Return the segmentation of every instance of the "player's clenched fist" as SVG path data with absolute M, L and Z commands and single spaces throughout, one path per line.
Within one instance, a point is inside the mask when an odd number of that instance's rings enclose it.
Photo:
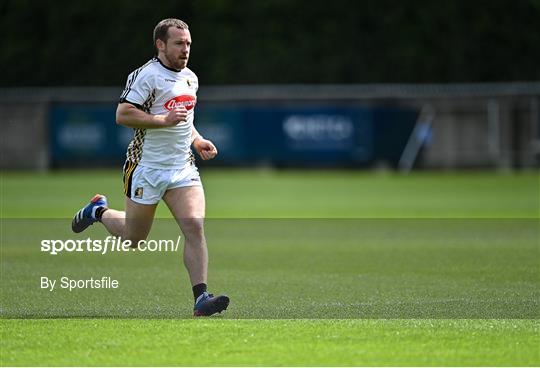
M 215 146 L 212 142 L 201 137 L 196 139 L 193 143 L 193 145 L 195 149 L 199 155 L 203 160 L 208 160 L 214 158 L 217 154 L 217 150 Z
M 175 107 L 174 109 L 170 110 L 168 114 L 165 117 L 165 126 L 172 126 L 177 125 L 177 124 L 182 122 L 186 122 L 187 120 L 188 113 L 185 107 L 181 106 L 183 107 Z

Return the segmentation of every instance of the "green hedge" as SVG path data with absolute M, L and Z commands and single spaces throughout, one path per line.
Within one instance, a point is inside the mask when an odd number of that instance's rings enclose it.
M 152 56 L 152 29 L 159 20 L 166 17 L 178 17 L 189 23 L 192 32 L 193 42 L 190 66 L 198 74 L 202 84 L 279 83 L 404 83 L 508 81 L 540 79 L 540 34 L 539 30 L 540 0 L 510 0 L 438 1 L 431 0 L 383 1 L 219 0 L 167 1 L 144 2 L 130 1 L 57 1 L 5 0 L 0 3 L 2 46 L 0 58 L 3 74 L 0 84 L 6 86 L 84 85 L 88 86 L 123 85 L 128 73 Z

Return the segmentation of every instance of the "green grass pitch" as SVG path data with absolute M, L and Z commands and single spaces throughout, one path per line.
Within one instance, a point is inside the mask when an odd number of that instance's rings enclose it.
M 210 255 L 209 285 L 214 292 L 226 291 L 232 298 L 230 309 L 220 317 L 192 319 L 190 287 L 179 253 L 142 253 L 101 255 L 85 253 L 50 255 L 39 251 L 39 240 L 45 238 L 104 238 L 106 233 L 98 224 L 79 236 L 70 235 L 69 222 L 74 212 L 96 192 L 106 193 L 112 207 L 123 207 L 121 177 L 117 171 L 62 171 L 50 173 L 3 173 L 1 184 L 2 249 L 1 326 L 1 365 L 99 365 L 354 365 L 386 366 L 427 365 L 540 366 L 539 243 L 539 172 L 512 174 L 489 173 L 415 173 L 408 175 L 347 171 L 201 170 L 207 198 L 207 233 Z M 110 274 L 122 283 L 118 290 L 46 291 L 39 288 L 39 275 L 81 277 Z M 150 238 L 173 238 L 178 232 L 165 206 L 161 205 Z

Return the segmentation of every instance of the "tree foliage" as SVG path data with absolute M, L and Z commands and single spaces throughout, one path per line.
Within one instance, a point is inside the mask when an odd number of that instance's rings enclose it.
M 540 2 L 536 0 L 476 0 L 472 1 L 394 0 L 346 0 L 320 1 L 292 0 L 211 0 L 142 2 L 122 0 L 71 1 L 61 0 L 50 2 L 26 0 L 7 0 L 0 3 L 2 42 L 0 64 L 4 73 L 1 84 L 5 86 L 102 85 L 123 85 L 129 72 L 141 65 L 153 55 L 152 29 L 161 18 L 176 17 L 188 21 L 193 39 L 190 65 L 204 84 L 299 83 L 411 83 L 540 80 Z

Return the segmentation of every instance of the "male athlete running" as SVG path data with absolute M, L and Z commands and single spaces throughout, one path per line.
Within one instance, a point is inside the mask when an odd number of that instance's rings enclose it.
M 190 279 L 195 300 L 194 316 L 208 316 L 226 310 L 230 299 L 224 295 L 215 297 L 207 292 L 208 253 L 204 232 L 205 200 L 203 189 L 191 149 L 191 145 L 203 160 L 213 159 L 217 154 L 216 146 L 198 133 L 193 124 L 198 84 L 197 76 L 187 67 L 191 43 L 191 36 L 187 24 L 177 19 L 165 19 L 158 23 L 154 30 L 154 45 L 158 55 L 129 75 L 126 86 L 120 98 L 116 114 L 117 123 L 134 129 L 134 137 L 128 147 L 124 167 L 124 191 L 126 196 L 125 211 L 110 209 L 105 196 L 98 194 L 74 216 L 72 223 L 73 232 L 79 233 L 97 221 L 101 222 L 112 235 L 131 240 L 133 245 L 148 237 L 158 202 L 163 199 L 178 223 L 185 237 L 185 245 L 183 257 Z

